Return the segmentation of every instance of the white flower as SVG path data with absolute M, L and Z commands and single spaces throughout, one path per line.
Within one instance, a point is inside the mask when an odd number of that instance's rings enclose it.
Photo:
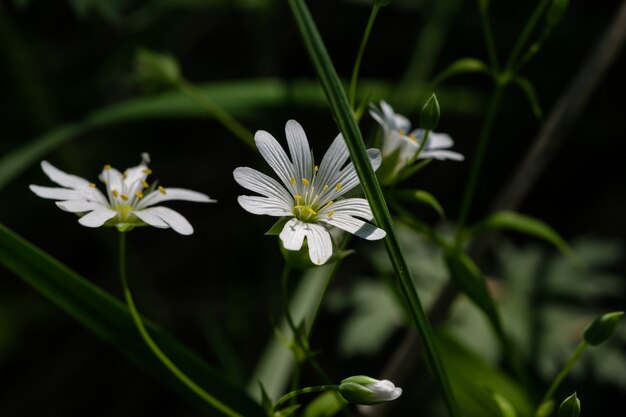
M 418 129 L 411 131 L 411 123 L 407 118 L 400 114 L 396 113 L 389 104 L 381 100 L 379 110 L 376 106 L 372 105 L 369 113 L 382 127 L 384 131 L 384 136 L 382 152 L 384 158 L 398 151 L 398 159 L 395 171 L 396 172 L 403 168 L 414 156 L 418 149 L 425 133 L 423 129 Z M 464 156 L 460 153 L 448 150 L 447 149 L 453 146 L 454 142 L 448 134 L 440 133 L 436 133 L 431 131 L 417 159 L 427 159 L 431 158 L 441 160 L 447 159 L 460 161 L 464 160 Z
M 135 226 L 150 225 L 159 228 L 170 228 L 183 235 L 193 234 L 193 227 L 183 216 L 171 209 L 154 205 L 171 200 L 182 200 L 198 202 L 216 202 L 205 194 L 185 189 L 177 188 L 151 187 L 146 180 L 152 171 L 148 168 L 149 156 L 144 152 L 141 164 L 126 170 L 123 174 L 106 164 L 99 178 L 106 186 L 106 197 L 94 184 L 83 178 L 63 172 L 46 161 L 40 163 L 45 174 L 54 182 L 62 186 L 63 188 L 46 187 L 35 185 L 28 187 L 39 197 L 56 200 L 56 205 L 66 211 L 80 214 L 79 223 L 87 227 L 114 226 L 121 230 L 128 230 Z
M 372 220 L 373 216 L 367 200 L 362 198 L 337 199 L 360 183 L 352 162 L 343 167 L 350 156 L 343 137 L 340 133 L 330 146 L 319 165 L 315 165 L 306 135 L 300 124 L 294 120 L 288 120 L 285 129 L 291 160 L 276 139 L 266 131 L 257 131 L 255 135 L 256 145 L 263 157 L 279 177 L 281 183 L 266 175 L 249 167 L 239 167 L 234 170 L 234 177 L 238 184 L 249 190 L 257 193 L 262 196 L 238 196 L 238 202 L 249 213 L 290 218 L 284 226 L 279 236 L 285 249 L 293 251 L 300 250 L 306 236 L 311 262 L 320 265 L 328 261 L 333 252 L 331 236 L 327 227 L 334 226 L 368 240 L 382 239 L 386 235 L 383 230 L 365 221 Z M 370 148 L 367 152 L 374 169 L 378 168 L 381 162 L 380 151 Z
M 402 389 L 395 386 L 390 380 L 379 380 L 363 375 L 349 377 L 343 380 L 339 387 L 340 394 L 348 401 L 364 405 L 371 405 L 394 400 L 398 398 L 402 393 Z

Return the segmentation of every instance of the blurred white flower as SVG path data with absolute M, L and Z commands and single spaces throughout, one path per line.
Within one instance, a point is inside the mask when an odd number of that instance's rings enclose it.
M 152 172 L 148 167 L 149 155 L 144 152 L 141 164 L 126 170 L 123 174 L 106 164 L 99 178 L 106 185 L 106 197 L 94 184 L 83 178 L 63 172 L 46 161 L 40 163 L 45 174 L 54 182 L 62 186 L 63 188 L 32 185 L 28 187 L 39 197 L 56 200 L 56 205 L 66 211 L 76 213 L 80 216 L 79 223 L 88 227 L 115 226 L 121 231 L 129 230 L 134 227 L 148 225 L 160 228 L 170 228 L 183 235 L 193 234 L 193 227 L 183 216 L 171 209 L 154 205 L 171 200 L 181 200 L 199 202 L 216 202 L 205 194 L 180 188 L 151 187 L 146 180 Z
M 259 131 L 255 134 L 256 145 L 263 157 L 279 177 L 280 182 L 258 171 L 248 167 L 239 167 L 234 170 L 234 177 L 237 183 L 261 196 L 239 196 L 238 200 L 241 206 L 249 213 L 289 218 L 279 235 L 285 249 L 292 251 L 300 250 L 306 237 L 311 261 L 315 264 L 320 265 L 328 261 L 333 252 L 332 242 L 328 227 L 334 226 L 368 240 L 382 239 L 386 235 L 383 230 L 367 222 L 372 220 L 373 216 L 367 200 L 362 198 L 337 199 L 360 183 L 352 162 L 343 167 L 350 156 L 342 135 L 338 135 L 329 148 L 319 165 L 315 165 L 306 135 L 300 124 L 294 120 L 288 120 L 285 129 L 291 160 L 276 139 L 269 132 Z M 374 170 L 380 166 L 381 159 L 380 152 L 376 149 L 369 149 L 368 154 Z

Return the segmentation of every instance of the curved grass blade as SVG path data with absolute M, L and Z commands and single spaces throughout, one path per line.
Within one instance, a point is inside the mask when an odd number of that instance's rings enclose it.
M 156 358 L 143 342 L 134 326 L 128 310 L 121 302 L 69 269 L 64 265 L 0 224 L 0 264 L 6 267 L 63 310 L 75 318 L 89 330 L 120 351 L 129 359 L 141 367 L 148 373 L 187 398 L 213 417 L 222 415 L 185 388 Z M 247 417 L 265 417 L 262 408 L 256 403 L 241 389 L 233 386 L 222 378 L 219 373 L 202 359 L 153 323 L 145 320 L 146 327 L 159 345 L 177 364 L 187 375 L 222 402 Z

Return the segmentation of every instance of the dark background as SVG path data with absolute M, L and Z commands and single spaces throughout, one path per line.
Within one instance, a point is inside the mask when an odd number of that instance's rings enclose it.
M 94 180 L 106 162 L 121 169 L 138 163 L 141 151 L 152 155 L 152 169 L 163 184 L 203 191 L 219 201 L 216 205 L 172 203 L 195 227 L 193 238 L 155 229 L 145 229 L 129 234 L 129 277 L 142 311 L 210 361 L 217 360 L 210 340 L 218 340 L 240 360 L 240 373 L 230 376 L 234 382 L 244 382 L 272 331 L 272 317 L 279 313 L 278 281 L 282 260 L 275 238 L 263 235 L 273 220 L 245 213 L 235 201 L 242 191 L 231 178 L 235 166 L 266 167 L 259 157 L 214 120 L 183 117 L 130 122 L 92 129 L 45 156 L 47 160 L 66 171 Z M 316 78 L 288 8 L 282 1 L 191 2 L 175 7 L 164 1 L 93 2 L 102 6 L 82 9 L 77 1 L 0 1 L 0 157 L 55 127 L 81 120 L 91 111 L 144 93 L 133 80 L 133 55 L 139 46 L 170 52 L 179 59 L 186 79 L 199 83 L 270 77 L 288 81 Z M 51 416 L 201 415 L 193 407 L 167 390 L 6 270 L 0 270 L 0 416 L 12 417 L 43 414 Z M 549 223 L 567 239 L 585 236 L 624 240 L 626 203 L 623 142 L 626 137 L 623 102 L 626 55 L 619 54 L 549 166 L 519 209 Z M 120 296 L 116 273 L 116 237 L 112 230 L 88 229 L 77 224 L 74 216 L 56 209 L 52 202 L 34 197 L 27 184 L 51 185 L 38 166 L 33 166 L 0 191 L 0 221 L 107 291 Z M 564 18 L 537 57 L 522 72 L 534 82 L 545 115 L 549 113 L 613 18 L 619 2 L 572 1 Z M 435 194 L 452 219 L 456 217 L 491 85 L 486 76 L 464 75 L 449 80 L 441 87 L 453 92 L 440 95 L 442 114 L 439 130 L 450 133 L 467 162 L 434 164 L 414 184 Z M 406 77 L 421 29 L 433 15 L 433 2 L 395 2 L 380 12 L 362 65 L 362 77 L 393 86 Z M 541 126 L 520 90 L 508 88 L 497 118 L 471 218 L 479 218 L 503 188 Z M 348 77 L 369 11 L 366 1 L 308 1 L 340 76 Z M 471 56 L 487 60 L 475 1 L 449 1 L 449 21 L 429 43 L 441 42 L 441 48 L 414 78 L 426 80 L 457 58 Z M 338 130 L 325 105 L 306 106 L 287 102 L 234 115 L 252 131 L 266 129 L 282 141 L 285 120 L 293 118 L 302 123 L 319 158 Z M 508 54 L 535 2 L 493 2 L 490 13 L 500 59 Z M 335 327 L 331 317 L 323 314 L 313 338 L 331 359 Z M 587 388 L 609 405 L 625 394 L 609 386 L 602 392 Z M 398 109 L 415 121 L 420 104 L 399 101 Z M 368 267 L 350 258 L 341 266 L 347 277 Z M 330 360 L 333 377 L 341 378 L 355 364 L 347 362 L 343 368 Z M 367 137 L 377 126 L 366 116 L 360 123 Z M 606 308 L 623 309 L 623 294 L 616 305 L 614 298 Z M 477 100 L 466 105 L 461 102 L 466 93 Z M 381 367 L 385 358 L 376 358 L 369 366 Z M 624 276 L 624 261 L 614 271 Z M 357 251 L 364 243 L 354 240 Z

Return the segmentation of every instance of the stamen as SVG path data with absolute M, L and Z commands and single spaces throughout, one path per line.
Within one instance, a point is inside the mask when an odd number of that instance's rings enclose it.
M 148 168 L 143 169 L 142 172 L 147 175 L 148 175 L 152 174 L 152 170 Z
M 164 195 L 168 194 L 167 193 L 165 188 L 161 186 L 158 187 L 159 192 L 163 194 Z
M 297 201 L 302 200 L 303 197 L 301 195 L 297 194 L 295 196 L 294 194 L 294 199 Z
M 325 206 L 325 207 L 329 207 L 334 203 L 332 200 L 328 202 Z
M 418 143 L 418 139 L 412 134 L 409 134 L 408 137 L 409 138 L 413 140 L 414 142 Z
M 294 177 L 291 177 L 290 182 L 292 185 L 295 184 L 296 180 Z
M 302 178 L 302 183 L 306 186 L 308 186 L 310 184 L 308 179 L 304 178 Z
M 335 188 L 337 189 L 335 190 L 340 190 L 342 188 L 342 184 L 340 183 L 338 183 Z
M 117 190 L 113 189 L 111 192 L 112 195 L 116 198 L 120 197 L 119 196 L 119 194 Z
M 328 190 L 329 186 L 327 184 L 323 186 L 323 189 L 324 191 Z
M 91 182 L 87 185 L 89 185 L 89 187 L 94 188 L 96 187 L 96 184 Z
M 317 172 L 319 170 L 319 166 L 317 165 L 314 166 L 314 171 Z
M 127 171 L 124 171 L 123 175 L 123 179 L 127 179 L 128 176 Z
M 315 215 L 318 213 L 315 211 L 310 207 L 309 206 L 307 210 L 310 214 Z
M 403 136 L 407 133 L 402 129 L 399 129 L 398 132 L 398 133 Z
M 138 198 L 140 199 L 144 197 L 144 194 L 142 192 L 138 191 L 135 193 Z
M 128 200 L 128 196 L 125 194 L 121 194 L 121 196 L 122 200 L 126 201 Z
M 327 214 L 327 218 L 328 216 L 329 218 L 333 215 L 335 211 L 333 210 L 332 210 Z
M 104 170 L 108 170 L 107 171 L 111 169 L 111 165 L 107 164 L 105 165 L 104 166 Z
M 144 188 L 148 188 L 149 186 L 149 185 L 145 180 L 141 182 L 141 183 L 143 187 Z
M 301 209 L 304 207 L 301 205 L 295 205 L 294 208 L 297 209 Z

